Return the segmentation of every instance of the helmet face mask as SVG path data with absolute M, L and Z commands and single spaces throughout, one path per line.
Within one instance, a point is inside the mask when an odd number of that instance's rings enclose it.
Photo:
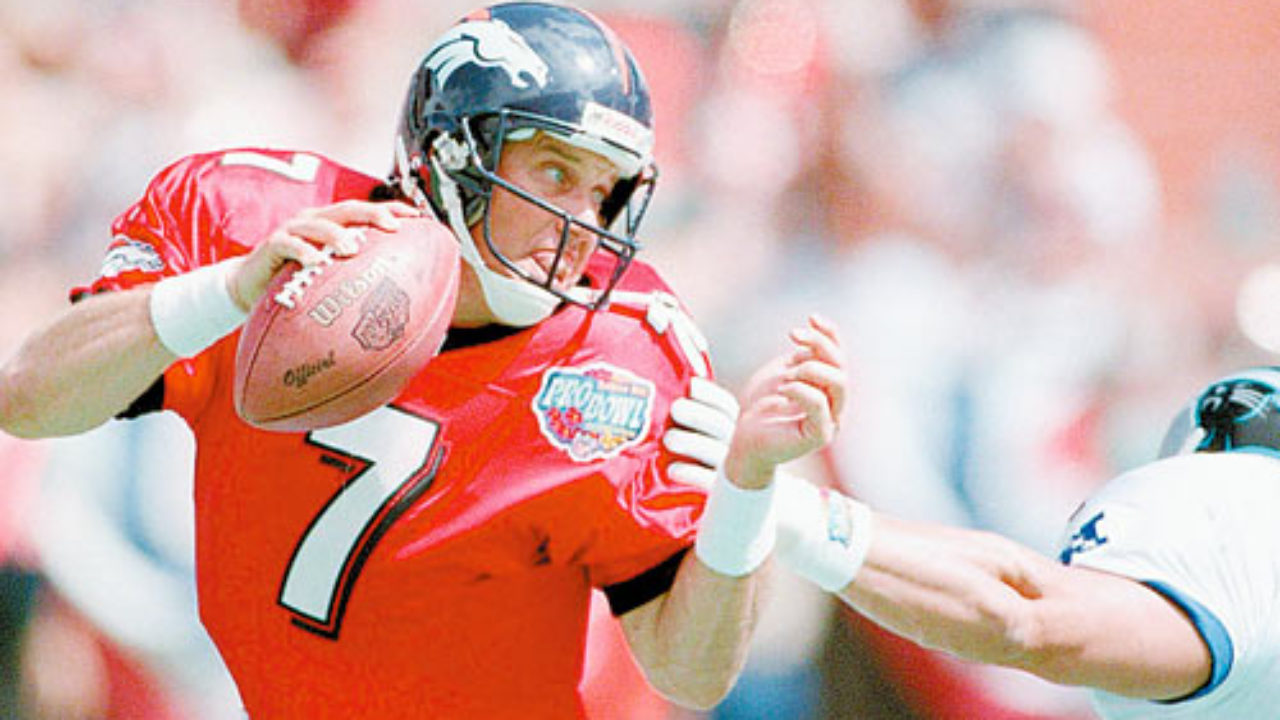
M 564 6 L 521 2 L 494 6 L 455 25 L 428 52 L 413 79 L 405 104 L 398 139 L 396 172 L 403 192 L 450 224 L 463 246 L 472 243 L 470 229 L 479 222 L 487 251 L 513 275 L 561 300 L 598 309 L 625 271 L 640 246 L 634 237 L 653 193 L 657 172 L 652 159 L 652 121 L 647 88 L 630 54 L 603 25 L 587 14 Z M 532 138 L 538 131 L 602 156 L 617 167 L 621 177 L 602 204 L 600 225 L 593 224 L 503 179 L 496 173 L 505 146 Z M 534 277 L 505 255 L 493 236 L 492 199 L 496 187 L 560 219 L 560 246 L 548 277 Z M 591 265 L 595 288 L 555 288 L 555 273 L 577 228 L 597 239 Z M 476 258 L 464 248 L 464 257 L 482 274 Z

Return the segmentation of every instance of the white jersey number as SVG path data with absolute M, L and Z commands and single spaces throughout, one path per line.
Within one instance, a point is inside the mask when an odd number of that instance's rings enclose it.
M 225 166 L 248 166 L 274 173 L 298 182 L 314 182 L 320 166 L 320 159 L 316 156 L 304 153 L 293 153 L 287 160 L 255 151 L 233 151 L 222 155 L 221 164 Z
M 388 406 L 345 424 L 311 432 L 307 441 L 331 451 L 354 472 L 314 519 L 296 547 L 281 588 L 279 603 L 295 614 L 295 623 L 325 636 L 337 637 L 346 601 L 367 557 L 387 529 L 432 483 L 441 458 L 434 450 L 439 430 L 437 423 Z

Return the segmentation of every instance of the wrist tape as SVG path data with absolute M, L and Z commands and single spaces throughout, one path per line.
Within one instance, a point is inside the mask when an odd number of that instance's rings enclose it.
M 862 566 L 872 541 L 873 515 L 869 507 L 834 490 L 816 487 L 804 479 L 779 473 L 775 484 L 778 488 L 777 513 L 777 554 L 782 563 L 828 592 L 838 592 L 852 581 Z
M 150 316 L 156 334 L 162 345 L 179 358 L 193 357 L 238 327 L 247 317 L 247 313 L 240 308 L 232 297 L 227 286 L 227 277 L 236 261 L 228 260 L 196 269 L 181 275 L 165 278 L 154 285 L 150 297 Z
M 719 470 L 709 493 L 695 544 L 695 554 L 706 565 L 718 573 L 734 577 L 746 576 L 763 564 L 774 548 L 776 536 L 776 524 L 774 508 L 774 484 L 762 490 L 748 490 L 737 487 Z

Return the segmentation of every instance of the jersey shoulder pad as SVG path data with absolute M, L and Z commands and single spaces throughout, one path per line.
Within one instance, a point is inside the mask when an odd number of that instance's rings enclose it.
M 198 181 L 201 191 L 211 199 L 225 198 L 224 202 L 238 211 L 243 211 L 236 203 L 252 201 L 261 204 L 264 200 L 288 206 L 314 206 L 350 198 L 367 199 L 380 181 L 319 154 L 307 151 L 254 148 L 240 148 L 193 156 L 178 164 L 174 169 L 185 169 L 188 175 Z
M 633 264 L 624 283 L 611 294 L 607 312 L 633 318 L 644 324 L 648 331 L 659 336 L 663 348 L 673 354 L 677 363 L 688 368 L 691 373 L 703 377 L 711 377 L 711 367 L 708 341 L 683 304 L 650 266 L 644 265 L 638 268 Z M 636 278 L 631 277 L 634 270 L 642 270 Z
M 616 290 L 639 292 L 647 292 L 656 290 L 668 293 L 673 292 L 668 284 L 654 266 L 639 260 L 633 260 L 617 286 Z

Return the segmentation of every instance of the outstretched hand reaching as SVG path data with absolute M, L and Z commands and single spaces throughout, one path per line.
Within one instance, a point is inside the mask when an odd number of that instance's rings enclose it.
M 729 479 L 745 489 L 761 488 L 771 484 L 775 467 L 824 446 L 835 435 L 847 390 L 843 354 L 836 328 L 822 317 L 812 316 L 806 325 L 793 329 L 789 335 L 794 347 L 761 367 L 744 387 L 742 412 L 731 394 L 713 382 L 695 379 L 689 397 L 678 399 L 671 410 L 676 425 L 663 436 L 665 446 L 685 459 L 672 464 L 669 471 L 674 479 L 708 488 L 717 469 L 723 466 Z

